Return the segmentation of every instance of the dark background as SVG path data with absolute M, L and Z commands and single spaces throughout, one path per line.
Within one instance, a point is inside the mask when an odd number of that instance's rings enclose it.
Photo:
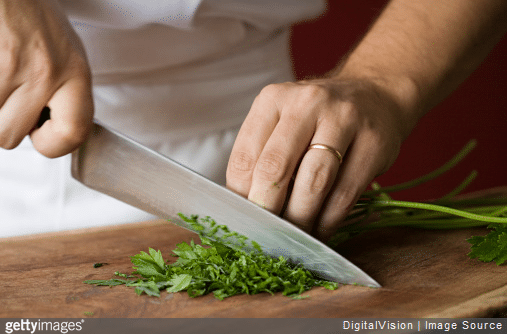
M 475 138 L 478 142 L 477 147 L 455 168 L 438 178 L 413 189 L 391 194 L 395 199 L 406 200 L 422 200 L 435 198 L 444 195 L 460 184 L 472 170 L 478 170 L 478 175 L 474 182 L 466 188 L 466 192 L 507 185 L 507 150 L 506 144 L 507 114 L 507 66 L 505 60 L 507 53 L 507 37 L 505 36 L 483 63 L 455 92 L 423 118 L 403 145 L 398 159 L 388 172 L 376 179 L 383 186 L 393 185 L 410 180 L 430 172 L 444 164 L 471 139 Z M 318 19 L 296 25 L 292 34 L 292 51 L 295 71 L 297 78 L 322 75 L 334 67 L 339 61 L 358 41 L 386 4 L 387 0 L 367 0 L 345 1 L 330 0 L 326 13 Z

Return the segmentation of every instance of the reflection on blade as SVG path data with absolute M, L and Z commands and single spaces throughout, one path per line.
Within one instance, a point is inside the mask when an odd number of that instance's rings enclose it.
M 217 222 L 259 243 L 264 251 L 273 256 L 282 255 L 293 262 L 300 263 L 323 278 L 342 283 L 355 283 L 379 288 L 379 284 L 350 262 L 325 245 L 286 221 L 236 194 L 169 159 L 123 136 L 95 123 L 92 136 L 72 157 L 72 174 L 74 178 L 91 188 L 111 196 L 136 207 L 187 228 L 187 224 L 179 218 L 178 213 L 189 215 L 210 216 Z

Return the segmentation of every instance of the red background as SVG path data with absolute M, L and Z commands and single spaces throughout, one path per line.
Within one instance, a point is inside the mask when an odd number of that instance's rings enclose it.
M 430 172 L 444 164 L 471 139 L 476 138 L 479 144 L 457 167 L 436 179 L 413 189 L 391 194 L 395 199 L 406 200 L 421 200 L 435 198 L 445 194 L 461 183 L 472 170 L 478 170 L 478 175 L 474 182 L 466 188 L 466 192 L 507 185 L 507 174 L 505 170 L 507 158 L 506 136 L 507 120 L 507 66 L 505 60 L 507 53 L 507 35 L 502 40 L 489 55 L 485 61 L 455 92 L 423 118 L 403 145 L 398 159 L 388 172 L 376 179 L 383 186 L 393 185 L 410 180 Z M 292 37 L 292 50 L 295 74 L 299 78 L 324 74 L 330 70 L 361 37 L 386 3 L 386 0 L 357 0 L 355 1 L 330 1 L 326 13 L 316 20 L 301 23 L 294 27 Z

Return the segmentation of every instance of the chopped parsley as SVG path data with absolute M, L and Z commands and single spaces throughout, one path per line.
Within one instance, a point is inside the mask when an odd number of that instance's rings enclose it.
M 115 273 L 119 278 L 107 280 L 90 280 L 83 282 L 89 284 L 110 286 L 123 285 L 134 287 L 138 295 L 145 294 L 158 297 L 165 290 L 170 293 L 186 291 L 190 297 L 197 297 L 213 293 L 215 297 L 221 300 L 228 297 L 240 294 L 247 294 L 251 295 L 266 292 L 272 294 L 279 292 L 292 298 L 301 299 L 300 294 L 316 286 L 322 286 L 328 289 L 333 290 L 338 288 L 338 284 L 317 278 L 314 274 L 301 266 L 289 263 L 284 257 L 272 258 L 262 252 L 260 245 L 235 232 L 231 232 L 226 226 L 217 224 L 214 220 L 208 217 L 200 219 L 196 216 L 187 217 L 180 214 L 180 217 L 184 220 L 199 234 L 202 245 L 194 243 L 194 241 L 181 243 L 171 252 L 178 257 L 176 263 L 166 264 L 160 250 L 149 249 L 148 253 L 142 252 L 130 258 L 135 270 L 132 274 L 135 278 L 131 278 L 125 274 Z M 244 251 L 247 241 L 253 250 L 249 251 Z

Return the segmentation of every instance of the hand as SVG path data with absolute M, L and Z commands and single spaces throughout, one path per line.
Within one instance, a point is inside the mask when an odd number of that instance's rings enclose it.
M 26 135 L 30 134 L 34 146 L 39 152 L 48 157 L 57 157 L 71 152 L 84 141 L 91 127 L 93 116 L 93 106 L 91 90 L 91 77 L 84 50 L 78 37 L 54 0 L 0 0 L 0 77 L 0 147 L 7 149 L 16 148 Z M 50 119 L 39 128 L 35 127 L 45 106 L 51 109 Z
M 404 119 L 400 106 L 389 94 L 373 84 L 358 80 L 346 80 L 323 79 L 296 83 L 286 83 L 267 86 L 255 100 L 249 113 L 239 132 L 231 154 L 227 171 L 227 187 L 272 212 L 280 214 L 286 202 L 284 217 L 305 231 L 323 240 L 330 238 L 373 178 L 387 170 L 396 159 L 402 141 L 411 129 L 410 122 Z M 343 155 L 342 164 L 331 151 L 307 148 L 315 143 L 328 145 Z M 291 179 L 295 179 L 291 191 Z

